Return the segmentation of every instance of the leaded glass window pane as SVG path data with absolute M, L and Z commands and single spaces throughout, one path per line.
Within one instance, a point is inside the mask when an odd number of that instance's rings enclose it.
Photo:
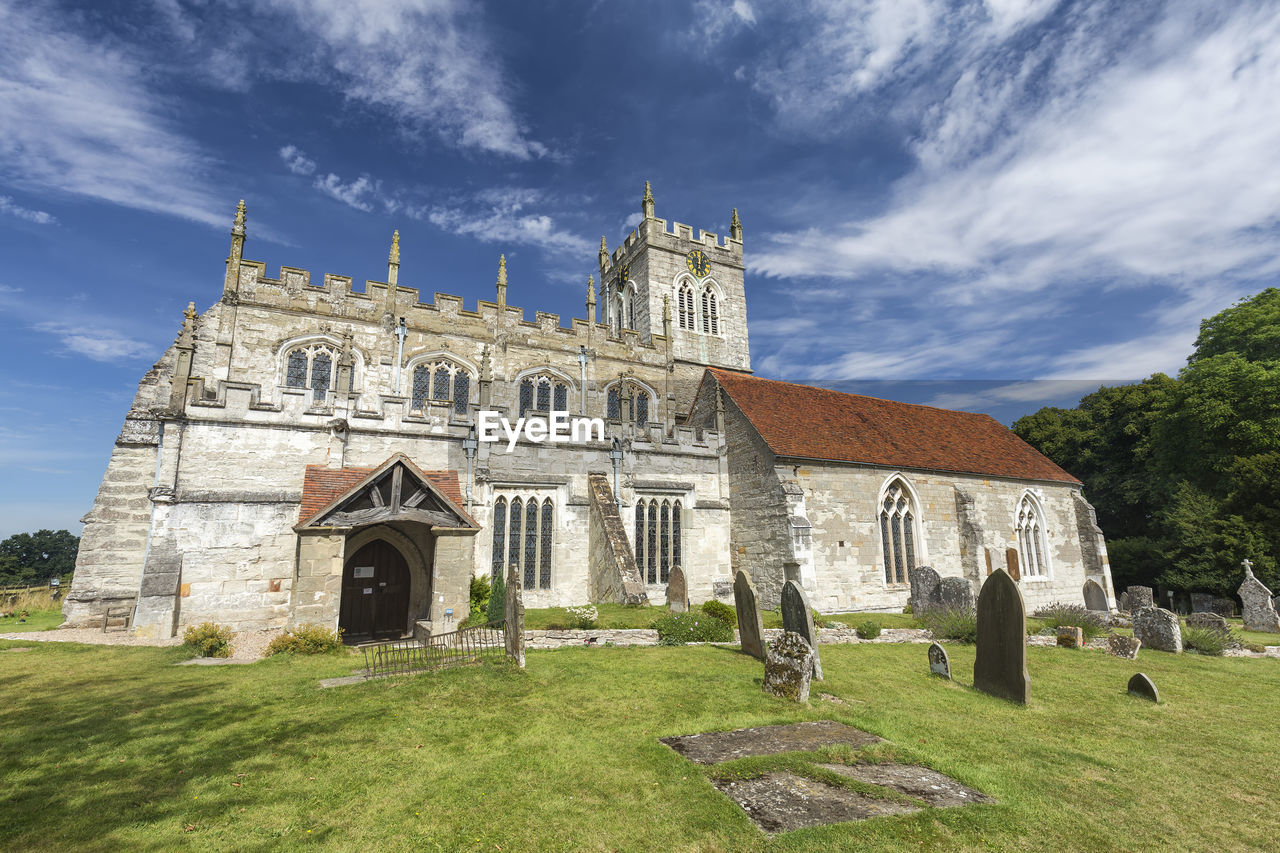
M 534 392 L 534 384 L 532 379 L 525 379 L 520 383 L 519 393 L 520 417 L 524 417 L 527 412 L 533 408 Z
M 636 398 L 636 425 L 643 426 L 648 422 L 649 398 L 647 394 L 640 392 Z
M 510 530 L 508 540 L 508 565 L 519 566 L 521 531 L 521 523 L 523 519 L 523 503 L 520 498 L 516 498 L 511 501 L 510 508 Z
M 496 579 L 503 570 L 503 562 L 505 550 L 506 516 L 506 503 L 505 498 L 498 498 L 495 502 L 493 517 L 493 539 L 491 575 L 491 579 Z
M 538 506 L 535 499 L 530 499 L 526 505 L 524 535 L 525 539 L 524 552 L 524 589 L 534 589 L 536 585 L 538 530 Z
M 313 401 L 318 402 L 324 401 L 325 395 L 331 384 L 332 360 L 327 351 L 317 351 L 312 361 L 310 386 L 313 391 Z
M 450 399 L 450 376 L 447 367 L 441 364 L 438 364 L 434 366 L 433 390 L 432 399 L 440 401 L 445 401 Z
M 541 532 L 540 571 L 539 584 L 541 589 L 550 589 L 551 583 L 552 550 L 553 530 L 553 508 L 550 498 L 543 500 L 542 509 Z
M 295 350 L 288 355 L 286 382 L 287 387 L 296 388 L 305 388 L 307 384 L 307 353 L 303 350 Z
M 468 406 L 469 390 L 469 374 L 459 369 L 454 378 L 454 413 L 461 415 L 466 415 Z
M 643 578 L 644 572 L 644 529 L 645 507 L 644 501 L 637 501 L 635 510 L 634 541 L 635 558 L 637 567 Z
M 885 568 L 885 577 L 886 583 L 893 583 L 892 566 L 892 553 L 889 532 L 889 515 L 881 513 L 880 522 Z
M 1038 525 L 1033 525 L 1031 531 L 1035 555 L 1034 572 L 1035 575 L 1040 575 L 1043 562 L 1041 547 L 1041 532 Z
M 550 381 L 544 379 L 537 382 L 537 400 L 536 411 L 547 411 L 550 409 L 551 395 Z
M 672 523 L 672 566 L 682 566 L 681 520 L 681 505 L 678 500 L 673 506 Z
M 616 420 L 620 418 L 620 403 L 619 392 L 615 387 L 608 391 L 607 400 L 607 418 Z
M 912 515 L 909 513 L 904 516 L 904 533 L 905 562 L 907 571 L 915 567 L 914 541 L 913 520 Z
M 430 370 L 426 365 L 416 367 L 413 374 L 411 410 L 420 410 L 425 407 L 428 396 L 430 381 Z
M 648 583 L 653 584 L 657 582 L 657 501 L 650 501 L 647 510 L 647 543 L 646 554 L 648 570 Z
M 670 561 L 670 537 L 671 533 L 670 522 L 670 507 L 669 502 L 663 501 L 661 508 L 659 537 L 660 535 L 660 582 L 665 583 L 669 581 Z
M 567 411 L 568 407 L 567 402 L 567 385 L 556 383 L 554 391 L 554 409 L 558 411 Z
M 894 569 L 895 579 L 897 583 L 903 583 L 904 573 L 901 534 L 902 528 L 901 521 L 901 517 L 895 517 L 891 522 L 894 547 Z

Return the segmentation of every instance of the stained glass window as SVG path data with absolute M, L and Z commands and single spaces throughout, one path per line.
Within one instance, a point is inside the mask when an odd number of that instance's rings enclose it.
M 312 359 L 311 378 L 310 386 L 313 391 L 313 400 L 318 403 L 324 401 L 326 393 L 331 384 L 332 362 L 331 357 L 328 352 L 323 350 L 316 353 Z
M 294 388 L 305 388 L 307 384 L 307 352 L 300 349 L 289 353 L 287 365 L 286 386 Z
M 506 498 L 499 497 L 495 502 L 493 514 L 493 539 L 491 575 L 491 579 L 496 579 L 503 571 L 503 562 L 505 550 L 506 519 Z
M 639 392 L 635 398 L 636 415 L 635 421 L 638 426 L 644 426 L 648 421 L 649 397 L 643 392 Z
M 413 375 L 411 409 L 416 410 L 422 410 L 426 404 L 428 398 L 430 381 L 430 368 L 424 365 L 415 368 Z
M 567 386 L 562 383 L 556 383 L 554 389 L 554 409 L 558 411 L 567 411 Z
M 459 415 L 467 415 L 469 392 L 469 374 L 460 370 L 455 374 L 454 381 L 454 412 Z
M 543 500 L 542 509 L 540 557 L 539 586 L 543 589 L 550 589 L 551 583 L 552 550 L 553 538 L 553 508 L 551 500 L 548 498 Z
M 433 386 L 433 391 L 432 396 L 434 400 L 441 401 L 448 401 L 450 398 L 450 390 L 451 378 L 448 367 L 440 362 L 432 366 L 434 371 Z
M 524 533 L 525 538 L 524 549 L 524 572 L 523 577 L 525 589 L 534 589 L 537 582 L 537 557 L 539 512 L 536 499 L 530 499 L 526 505 Z
M 536 407 L 538 411 L 549 411 L 551 407 L 551 383 L 547 380 L 543 379 L 539 379 L 537 386 L 537 405 Z
M 620 420 L 620 400 L 617 388 L 612 388 L 608 391 L 607 398 L 607 418 L 614 420 Z

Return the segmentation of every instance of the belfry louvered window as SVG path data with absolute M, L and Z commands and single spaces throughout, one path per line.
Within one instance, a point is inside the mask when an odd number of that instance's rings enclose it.
M 491 573 L 494 578 L 508 566 L 515 566 L 523 588 L 527 590 L 551 588 L 554 539 L 554 505 L 550 497 L 540 500 L 533 496 L 507 498 L 499 496 L 494 502 L 493 517 L 493 549 L 491 563 Z
M 290 388 L 311 389 L 313 403 L 323 403 L 329 390 L 334 387 L 334 368 L 337 360 L 335 350 L 327 344 L 312 344 L 298 347 L 290 351 L 286 360 L 285 386 Z
M 718 298 L 714 290 L 710 285 L 705 285 L 702 294 L 702 332 L 707 334 L 718 335 L 719 331 Z
M 456 414 L 465 415 L 467 411 L 470 382 L 470 378 L 466 369 L 447 360 L 442 359 L 419 365 L 413 370 L 411 409 L 415 411 L 425 411 L 431 403 L 449 408 Z
M 1020 563 L 1020 572 L 1023 577 L 1040 577 L 1047 575 L 1047 565 L 1045 557 L 1048 551 L 1044 538 L 1045 527 L 1040 509 L 1030 495 L 1026 493 L 1019 502 L 1015 523 L 1016 535 L 1018 543 Z
M 668 498 L 650 498 L 637 501 L 635 513 L 635 534 L 634 538 L 636 563 L 642 577 L 647 584 L 668 583 L 671 566 L 681 565 L 683 551 L 681 529 L 681 501 Z
M 917 553 L 918 513 L 910 493 L 900 480 L 895 480 L 888 486 L 880 503 L 879 519 L 886 584 L 903 584 L 909 582 L 909 571 L 916 567 Z
M 679 328 L 696 332 L 696 308 L 694 292 L 691 286 L 686 283 L 680 286 L 678 293 L 678 316 Z

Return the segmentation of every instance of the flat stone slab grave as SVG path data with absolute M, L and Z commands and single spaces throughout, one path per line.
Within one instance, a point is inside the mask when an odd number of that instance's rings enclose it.
M 738 804 L 762 831 L 773 834 L 809 827 L 921 811 L 922 806 L 876 798 L 783 771 L 768 773 L 748 780 L 719 780 L 712 783 L 723 793 Z
M 789 752 L 806 752 L 832 746 L 846 745 L 860 747 L 882 742 L 881 738 L 836 721 L 823 720 L 785 725 L 758 727 L 732 731 L 669 737 L 659 739 L 692 762 L 703 764 L 714 764 L 745 757 L 766 756 Z
M 882 786 L 922 800 L 931 807 L 940 808 L 959 806 L 975 803 L 994 803 L 994 798 L 966 786 L 948 776 L 932 769 L 915 765 L 883 764 L 833 765 L 823 764 L 822 768 L 864 783 Z

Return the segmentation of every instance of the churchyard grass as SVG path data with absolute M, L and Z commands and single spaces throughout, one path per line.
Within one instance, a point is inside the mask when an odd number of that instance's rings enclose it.
M 0 616 L 0 633 L 31 631 L 43 631 L 55 628 L 63 623 L 63 615 L 61 609 L 45 609 L 43 610 L 28 610 L 25 621 L 21 621 L 21 610 L 17 610 L 10 616 Z
M 971 690 L 973 647 L 950 645 L 955 684 L 928 675 L 924 645 L 856 644 L 823 647 L 825 675 L 806 707 L 764 695 L 760 662 L 724 647 L 566 649 L 528 654 L 528 670 L 492 665 L 320 690 L 318 679 L 351 674 L 358 657 L 271 658 L 249 666 L 175 667 L 184 650 L 32 643 L 26 652 L 0 651 L 0 757 L 0 847 L 18 850 L 325 849 L 706 851 L 964 849 L 1272 849 L 1280 766 L 1267 758 L 1280 752 L 1280 661 L 1144 653 L 1138 662 L 1055 648 L 1030 648 L 1031 705 L 1019 707 Z M 929 766 L 997 798 L 1000 802 L 802 830 L 769 839 L 709 783 L 712 775 L 853 759 L 859 752 L 838 750 L 709 768 L 692 764 L 656 740 L 662 736 L 833 718 L 889 739 L 872 753 Z M 1165 702 L 1155 705 L 1127 696 L 1125 682 L 1138 669 L 1152 676 Z

